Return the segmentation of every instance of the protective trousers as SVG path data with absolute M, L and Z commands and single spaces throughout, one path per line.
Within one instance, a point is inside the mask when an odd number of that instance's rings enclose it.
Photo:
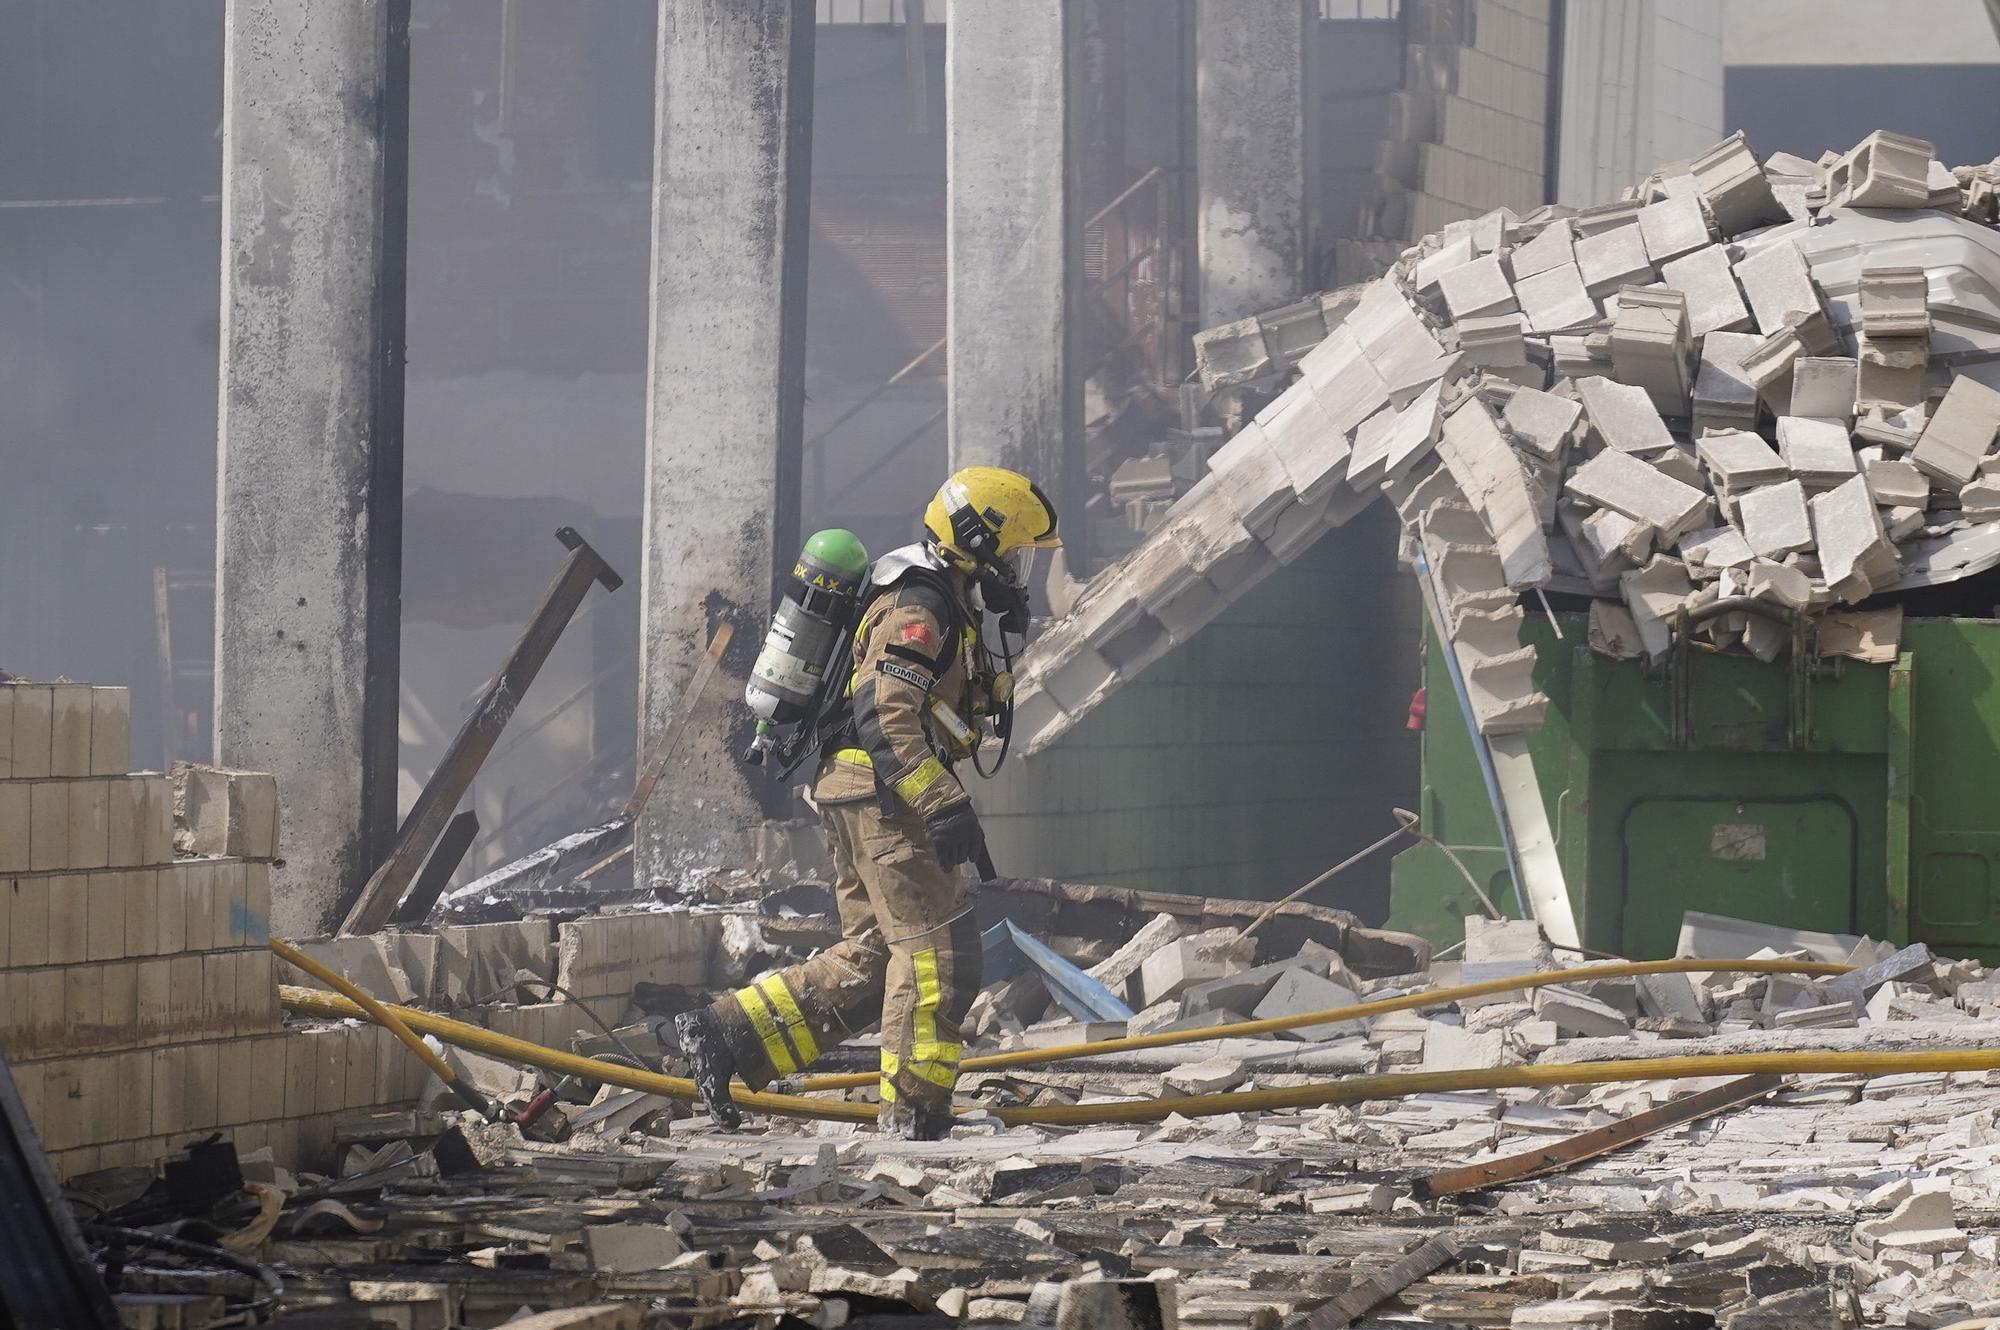
M 961 1025 L 980 984 L 980 940 L 967 884 L 938 866 L 920 816 L 905 806 L 885 812 L 881 799 L 871 797 L 821 805 L 821 817 L 834 863 L 842 940 L 808 959 L 720 999 L 710 1008 L 729 1040 L 741 1079 L 755 1091 L 775 1077 L 803 1071 L 827 1048 L 881 1020 L 880 1090 L 885 1109 L 900 1103 L 919 1111 L 947 1111 L 961 1058 Z

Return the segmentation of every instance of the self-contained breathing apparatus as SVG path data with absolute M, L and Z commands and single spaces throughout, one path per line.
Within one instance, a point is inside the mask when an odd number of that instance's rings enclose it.
M 944 698 L 930 699 L 930 718 L 970 759 L 979 776 L 994 776 L 1006 760 L 1014 732 L 1014 659 L 1028 632 L 1028 555 L 1054 539 L 1054 511 L 1026 479 L 999 472 L 1021 483 L 1048 515 L 1047 531 L 1004 552 L 994 524 L 1005 517 L 989 507 L 983 515 L 968 499 L 959 475 L 945 484 L 927 517 L 923 543 L 893 551 L 873 563 L 853 532 L 825 530 L 810 537 L 792 570 L 792 583 L 773 618 L 743 694 L 759 722 L 746 761 L 761 765 L 774 755 L 778 780 L 785 780 L 851 721 L 846 681 L 854 665 L 854 635 L 870 601 L 911 577 L 931 581 L 950 610 L 945 655 L 956 654 L 969 639 L 979 656 L 971 671 L 983 696 L 971 716 L 963 716 Z M 996 616 L 999 660 L 976 624 L 969 625 L 947 570 L 954 566 L 972 578 L 984 607 Z M 989 722 L 1001 748 L 989 769 L 982 761 L 982 722 Z

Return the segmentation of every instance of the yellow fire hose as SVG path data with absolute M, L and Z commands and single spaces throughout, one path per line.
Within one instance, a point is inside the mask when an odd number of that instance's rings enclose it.
M 427 1045 L 415 1036 L 398 1014 L 334 971 L 279 939 L 268 939 L 268 946 L 279 958 L 326 983 L 359 1007 L 366 1017 L 385 1027 L 466 1103 L 477 1111 L 492 1116 L 493 1106 L 485 1096 L 461 1080 L 452 1068 Z
M 1596 963 L 1563 970 L 1508 977 L 1401 995 L 1341 1008 L 1185 1030 L 1116 1038 L 1096 1042 L 1020 1050 L 965 1059 L 963 1071 L 987 1071 L 1228 1038 L 1247 1038 L 1337 1022 L 1359 1020 L 1394 1012 L 1444 1005 L 1460 999 L 1492 995 L 1545 986 L 1651 974 L 1710 973 L 1801 974 L 1818 977 L 1838 976 L 1853 968 L 1843 964 L 1772 959 L 1724 961 L 1684 958 L 1638 962 L 1624 961 Z M 867 1087 L 877 1082 L 871 1073 L 807 1077 L 801 1088 L 812 1091 Z
M 1084 1125 L 1155 1122 L 1176 1114 L 1190 1118 L 1260 1110 L 1313 1107 L 1451 1091 L 1592 1084 L 1749 1074 L 1886 1074 L 2000 1070 L 2000 1048 L 1927 1052 L 1803 1052 L 1702 1055 L 1493 1069 L 1379 1074 L 1286 1088 L 1163 1098 L 1128 1102 L 1000 1109 L 997 1114 L 1007 1125 Z M 1433 990 L 1297 1016 L 1056 1048 L 966 1060 L 966 1070 L 1018 1065 L 1317 1025 L 1559 982 L 1655 973 L 1715 972 L 1841 974 L 1852 967 L 1821 962 L 1684 960 L 1611 963 Z M 397 1036 L 420 1047 L 411 1030 L 503 1060 L 682 1100 L 696 1099 L 693 1082 L 544 1047 L 440 1016 L 369 1000 L 366 1004 L 320 990 L 280 985 L 280 998 L 290 1010 L 319 1016 L 399 1020 L 406 1028 Z M 873 1121 L 875 1105 L 742 1090 L 734 1098 L 745 1109 L 778 1115 L 844 1121 Z M 806 1081 L 806 1089 L 850 1087 L 857 1077 L 821 1077 Z

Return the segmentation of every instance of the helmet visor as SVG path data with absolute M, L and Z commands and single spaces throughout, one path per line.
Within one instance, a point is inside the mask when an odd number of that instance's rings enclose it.
M 1031 546 L 1022 546 L 1009 551 L 1002 559 L 1009 577 L 1017 586 L 1028 586 L 1036 566 L 1039 550 Z

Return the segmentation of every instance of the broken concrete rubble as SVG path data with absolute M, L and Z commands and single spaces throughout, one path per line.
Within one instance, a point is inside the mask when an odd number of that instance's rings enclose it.
M 1990 1089 L 1979 1075 L 1887 1078 L 1862 1098 L 1852 1077 L 1805 1077 L 1685 1128 L 1645 1136 L 1587 1165 L 1489 1189 L 1473 1203 L 1415 1200 L 1427 1178 L 1528 1151 L 1559 1155 L 1569 1139 L 1700 1086 L 1598 1086 L 1428 1094 L 1344 1107 L 1235 1113 L 1137 1128 L 965 1127 L 950 1140 L 917 1146 L 772 1118 L 734 1136 L 680 1121 L 672 1144 L 638 1135 L 590 1154 L 496 1130 L 487 1171 L 382 1194 L 389 1212 L 425 1213 L 421 1251 L 392 1237 L 374 1255 L 410 1267 L 406 1282 L 350 1283 L 327 1247 L 287 1246 L 302 1288 L 331 1304 L 366 1293 L 377 1306 L 476 1305 L 480 1286 L 451 1270 L 509 1271 L 512 1305 L 597 1307 L 665 1297 L 675 1306 L 811 1318 L 842 1299 L 1038 1324 L 1098 1325 L 1138 1304 L 1101 1298 L 1116 1279 L 1146 1279 L 1191 1324 L 1258 1324 L 1332 1305 L 1353 1287 L 1377 1315 L 1465 1325 L 1679 1325 L 1691 1306 L 1719 1324 L 1808 1324 L 1827 1304 L 1827 1280 L 1876 1322 L 1917 1307 L 1940 1319 L 1991 1290 L 2000 1261 L 1988 1220 L 2000 1188 L 1970 1127 Z M 968 1074 L 967 1093 L 1054 1103 L 1173 1094 L 1238 1096 L 1285 1081 L 1320 1048 L 1354 1047 L 1360 1071 L 1393 1065 L 1453 1072 L 1658 1054 L 1621 1002 L 1682 1030 L 1673 1049 L 1799 1047 L 1801 1038 L 1979 1038 L 1927 1017 L 1981 999 L 1992 984 L 1976 966 L 1956 975 L 1956 1000 L 1925 957 L 1703 916 L 1689 934 L 1724 939 L 1724 949 L 1823 944 L 1871 965 L 1856 978 L 1927 1016 L 1881 1024 L 1842 1001 L 1788 1009 L 1774 1030 L 1715 1021 L 1703 992 L 1807 998 L 1820 983 L 1783 976 L 1647 976 L 1628 985 L 1573 983 L 1479 1008 L 1482 1029 L 1447 1006 L 1328 1029 L 1333 1044 L 1242 1040 L 1166 1048 L 1153 1068 L 1027 1069 Z M 1465 964 L 1563 968 L 1532 922 L 1469 919 Z M 1236 970 L 1308 976 L 1335 962 L 1311 947 L 1289 967 L 1280 957 Z M 1398 992 L 1461 977 L 1443 968 L 1387 981 Z M 608 1177 L 607 1164 L 647 1181 L 580 1188 L 571 1179 Z M 1827 1029 L 1832 1006 L 1864 1029 Z M 1187 940 L 1150 928 L 1157 949 Z M 1398 1046 L 1417 1030 L 1416 1063 Z M 1064 1322 L 1063 1306 L 1100 1319 Z
M 1672 1324 L 1692 1296 L 1718 1319 L 1766 1312 L 1834 1262 L 1859 1307 L 1943 1306 L 1980 1288 L 1996 1262 L 1984 1215 L 2000 1184 L 1981 1163 L 1937 1185 L 1954 1160 L 1991 1147 L 1972 1127 L 1986 1078 L 1915 1077 L 1863 1099 L 1847 1078 L 1815 1078 L 1704 1121 L 1699 1135 L 1663 1131 L 1571 1172 L 1494 1189 L 1480 1205 L 1412 1199 L 1434 1172 L 1562 1144 L 1688 1087 L 1580 1087 L 1427 1094 L 1339 1107 L 1259 1110 L 1248 1093 L 1328 1076 L 1407 1068 L 1459 1071 L 1649 1054 L 1671 1028 L 1678 1051 L 1720 1039 L 1980 1039 L 1980 1030 L 1937 1019 L 1987 1002 L 1994 984 L 1980 967 L 1729 920 L 1696 918 L 1689 933 L 1732 950 L 1816 945 L 1855 959 L 1854 995 L 1781 976 L 1585 980 L 1469 1003 L 1314 1025 L 1280 1037 L 1216 1039 L 1047 1067 L 969 1068 L 960 1086 L 973 1104 L 1110 1104 L 1162 1094 L 1244 1097 L 1244 1110 L 1138 1128 L 1007 1126 L 989 1114 L 935 1144 L 889 1142 L 846 1124 L 758 1118 L 747 1133 L 719 1134 L 701 1117 L 666 1123 L 665 1099 L 566 1090 L 575 1132 L 564 1142 L 441 1112 L 361 1113 L 332 1120 L 359 1168 L 421 1158 L 440 1127 L 454 1124 L 473 1146 L 469 1172 L 416 1171 L 370 1187 L 385 1224 L 368 1237 L 277 1236 L 261 1256 L 286 1263 L 293 1311 L 337 1316 L 354 1303 L 404 1324 L 490 1323 L 524 1308 L 550 1324 L 637 1325 L 667 1309 L 689 1324 L 749 1315 L 830 1321 L 865 1306 L 1060 1326 L 1170 1304 L 1186 1324 L 1267 1324 L 1357 1292 L 1378 1315 L 1415 1315 L 1440 1324 L 1595 1324 Z M 1051 938 L 1119 909 L 1120 933 L 1097 940 L 1101 980 L 1179 989 L 1157 1005 L 1201 1026 L 1229 1018 L 1212 1004 L 1254 1004 L 1257 1017 L 1307 1014 L 1502 970 L 1515 978 L 1565 965 L 1531 921 L 1468 919 L 1463 966 L 1426 970 L 1427 956 L 1352 927 L 1323 944 L 1228 925 L 1229 904 L 1071 886 L 1039 896 Z M 520 927 L 461 928 L 456 950 L 526 958 Z M 517 1100 L 537 1089 L 536 1073 L 462 1064 Z M 1731 1004 L 1781 1001 L 1775 1028 L 1732 1031 Z M 540 965 L 555 966 L 569 922 L 538 925 Z M 1094 1027 L 1061 1021 L 1040 1027 L 1053 1045 L 1091 1037 Z M 676 1071 L 675 1053 L 633 1025 L 624 1034 Z M 620 919 L 606 917 L 602 946 L 636 948 Z M 1225 970 L 1201 986 L 1184 979 L 1205 964 Z M 578 976 L 596 974 L 575 931 Z M 114 1177 L 73 1178 L 87 1196 Z M 1143 1280 L 1151 1301 L 1115 1293 Z M 1030 887 L 996 885 L 998 903 Z

